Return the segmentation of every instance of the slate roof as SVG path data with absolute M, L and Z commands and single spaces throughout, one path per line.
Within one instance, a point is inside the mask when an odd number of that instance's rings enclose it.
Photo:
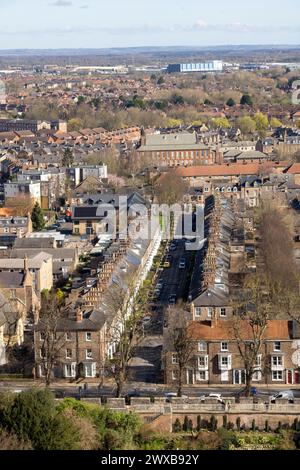
M 19 272 L 0 272 L 0 288 L 13 288 L 22 287 L 24 278 L 24 274 Z

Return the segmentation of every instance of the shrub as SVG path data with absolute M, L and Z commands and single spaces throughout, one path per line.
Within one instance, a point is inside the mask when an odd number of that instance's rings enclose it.
M 265 422 L 265 432 L 269 432 L 270 430 L 269 422 L 267 419 Z
M 282 422 L 280 421 L 279 420 L 278 425 L 276 432 L 280 432 L 282 429 Z
M 228 425 L 228 419 L 227 415 L 224 415 L 223 418 L 223 428 L 226 429 L 227 429 Z
M 24 441 L 20 440 L 16 434 L 7 432 L 3 429 L 0 429 L 0 451 L 5 450 L 9 451 L 10 450 L 31 450 L 32 448 L 31 443 L 28 441 Z
M 120 433 L 119 430 L 113 429 L 108 429 L 106 434 L 105 435 L 105 450 L 132 450 L 134 447 L 131 438 L 131 436 L 129 436 L 125 433 Z
M 216 417 L 213 414 L 210 419 L 210 430 L 213 432 L 217 430 L 217 425 L 218 425 Z
M 298 431 L 299 422 L 298 418 L 295 418 L 293 423 L 292 428 L 293 430 Z
M 223 427 L 218 430 L 218 435 L 220 439 L 219 449 L 222 450 L 228 450 L 233 446 L 234 446 L 236 442 L 236 438 L 234 433 L 233 432 L 228 430 Z
M 183 429 L 184 431 L 188 431 L 189 429 L 189 421 L 188 416 L 185 416 L 183 425 Z
M 34 450 L 43 450 L 74 449 L 78 441 L 79 436 L 75 429 L 66 417 L 59 415 L 56 410 L 53 395 L 49 390 L 41 390 L 37 391 L 34 390 L 21 393 L 8 402 L 6 408 L 1 413 L 0 420 L 2 424 L 8 431 L 16 434 L 21 441 L 30 441 Z
M 193 431 L 193 422 L 190 418 L 188 421 L 188 431 Z
M 197 418 L 197 431 L 200 431 L 201 429 L 202 419 L 200 415 L 198 415 Z
M 256 424 L 255 419 L 252 420 L 251 429 L 252 431 L 256 431 L 257 427 L 256 429 Z
M 217 433 L 212 433 L 205 431 L 203 431 L 198 434 L 197 439 L 196 445 L 198 450 L 215 450 L 219 449 L 221 441 L 220 438 Z
M 236 426 L 238 431 L 240 431 L 241 427 L 241 418 L 239 417 L 237 417 L 236 422 Z
M 182 431 L 182 428 L 180 420 L 177 418 L 174 423 L 173 426 L 173 432 L 177 433 Z

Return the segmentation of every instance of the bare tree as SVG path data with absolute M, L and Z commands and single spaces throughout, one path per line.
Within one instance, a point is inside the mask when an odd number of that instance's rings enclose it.
M 110 373 L 113 377 L 116 383 L 117 388 L 116 395 L 119 398 L 122 394 L 123 387 L 129 375 L 129 364 L 134 355 L 134 352 L 142 337 L 141 318 L 144 312 L 145 304 L 145 299 L 143 289 L 141 289 L 137 292 L 132 281 L 127 285 L 119 280 L 110 287 L 108 295 L 108 307 L 113 319 L 110 330 L 109 339 L 110 344 L 114 344 L 116 349 L 115 355 L 109 360 L 107 366 Z
M 192 330 L 188 320 L 189 313 L 182 307 L 174 307 L 169 309 L 167 316 L 168 320 L 167 322 L 170 336 L 170 345 L 175 353 L 176 353 L 178 369 L 177 394 L 178 398 L 182 396 L 183 376 L 185 370 L 193 356 L 195 347 L 195 341 L 193 338 Z
M 24 195 L 20 195 L 16 198 L 11 198 L 7 201 L 6 202 L 6 207 L 12 210 L 10 211 L 12 215 L 17 216 L 25 216 L 32 211 L 34 204 L 34 199 L 33 199 L 29 196 Z
M 63 308 L 61 302 L 53 291 L 52 293 L 43 294 L 42 299 L 41 306 L 40 319 L 36 330 L 40 332 L 42 340 L 41 351 L 41 364 L 44 374 L 46 386 L 49 386 L 51 382 L 53 369 L 56 362 L 60 355 L 60 352 L 64 345 L 64 334 L 59 331 L 59 322 L 62 317 Z
M 183 181 L 181 177 L 177 175 L 174 171 L 170 171 L 158 180 L 159 181 L 156 186 L 156 194 L 159 204 L 168 204 L 170 205 L 181 202 L 188 189 L 187 184 Z
M 271 308 L 271 289 L 264 280 L 257 276 L 253 276 L 246 284 L 242 294 L 239 298 L 233 299 L 232 304 L 233 309 L 232 328 L 233 336 L 237 344 L 238 349 L 244 365 L 246 379 L 245 390 L 246 397 L 250 395 L 251 387 L 253 376 L 256 371 L 260 370 L 258 362 L 258 355 L 262 353 L 262 347 L 270 315 Z

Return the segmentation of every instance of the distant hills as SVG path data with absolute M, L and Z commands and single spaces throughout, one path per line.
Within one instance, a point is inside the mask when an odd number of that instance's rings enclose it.
M 149 46 L 135 47 L 101 48 L 59 49 L 0 49 L 0 54 L 2 57 L 7 56 L 49 56 L 53 57 L 66 56 L 84 56 L 101 55 L 105 56 L 110 55 L 147 54 L 176 53 L 203 53 L 208 52 L 225 53 L 242 53 L 270 51 L 281 51 L 296 50 L 300 49 L 300 44 L 298 45 L 231 45 L 209 46 L 202 47 L 200 46 Z

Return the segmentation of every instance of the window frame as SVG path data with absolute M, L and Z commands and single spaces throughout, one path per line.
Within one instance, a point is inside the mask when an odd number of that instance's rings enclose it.
M 228 341 L 222 341 L 221 344 L 220 349 L 221 347 L 221 352 L 229 352 L 229 346 Z M 223 347 L 223 345 L 225 345 L 226 343 L 226 348 Z
M 90 332 L 86 332 L 86 342 L 91 342 L 92 340 L 92 333 Z M 88 340 L 88 336 L 89 334 L 89 338 Z
M 93 353 L 91 348 L 87 348 L 85 352 L 86 357 L 87 361 L 89 359 L 93 359 Z M 90 351 L 90 356 L 89 354 Z
M 195 317 L 201 317 L 202 313 L 202 307 L 195 307 Z M 200 314 L 199 312 L 200 310 Z
M 274 341 L 273 346 L 273 351 L 276 352 L 280 352 L 282 351 L 281 346 L 281 341 Z M 276 348 L 276 344 L 278 345 L 279 343 L 279 349 Z
M 227 311 L 226 307 L 221 307 L 220 310 L 220 317 L 225 318 L 223 317 L 227 317 Z M 222 313 L 226 312 L 225 313 L 225 314 Z

